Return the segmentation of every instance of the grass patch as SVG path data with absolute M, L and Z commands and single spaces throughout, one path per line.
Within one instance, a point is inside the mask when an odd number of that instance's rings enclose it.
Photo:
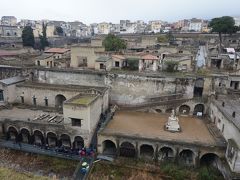
M 57 174 L 61 173 L 66 174 L 70 174 L 70 175 L 74 173 L 75 168 L 77 167 L 78 161 L 69 160 L 57 158 L 55 158 L 47 156 L 39 156 L 37 157 L 40 161 L 44 162 L 43 167 L 46 171 L 53 172 Z
M 50 180 L 50 178 L 39 176 L 35 176 L 29 173 L 23 173 L 17 172 L 13 170 L 5 168 L 0 168 L 0 179 L 3 180 Z
M 165 163 L 167 164 L 162 164 L 161 167 L 162 172 L 167 175 L 172 177 L 174 180 L 178 180 L 191 179 L 191 171 L 188 170 L 190 169 L 186 169 L 186 167 L 177 166 L 177 165 L 170 163 Z

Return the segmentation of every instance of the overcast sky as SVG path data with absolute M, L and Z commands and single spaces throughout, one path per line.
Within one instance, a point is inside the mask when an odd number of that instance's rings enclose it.
M 17 16 L 18 20 L 23 19 L 34 19 L 38 20 L 45 19 L 56 20 L 73 21 L 77 20 L 88 24 L 95 22 L 109 22 L 118 23 L 120 19 L 139 20 L 149 21 L 150 20 L 163 20 L 172 22 L 181 19 L 195 17 L 208 19 L 225 15 L 236 16 L 240 15 L 239 9 L 240 5 L 240 0 L 38 0 L 0 0 L 0 16 L 9 15 Z

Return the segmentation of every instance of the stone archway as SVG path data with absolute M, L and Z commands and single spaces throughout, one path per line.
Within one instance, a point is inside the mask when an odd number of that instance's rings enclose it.
M 55 98 L 55 107 L 60 110 L 64 109 L 63 108 L 63 104 L 65 100 L 66 102 L 66 97 L 64 95 L 58 94 Z
M 30 131 L 28 129 L 24 128 L 22 128 L 20 132 L 21 137 L 21 141 L 24 143 L 29 143 L 30 141 Z
M 193 113 L 193 115 L 198 115 L 196 114 L 201 113 L 203 115 L 204 114 L 204 110 L 205 108 L 203 104 L 199 104 L 195 105 Z
M 70 136 L 66 134 L 62 134 L 60 137 L 61 145 L 68 148 L 71 148 L 71 140 Z
M 84 140 L 81 136 L 77 136 L 74 138 L 73 147 L 76 149 L 80 149 L 84 148 Z
M 179 114 L 185 115 L 189 115 L 190 111 L 190 107 L 187 105 L 181 105 L 179 108 Z
M 114 157 L 117 153 L 117 149 L 116 146 L 114 142 L 110 140 L 105 140 L 102 144 L 103 149 L 102 153 L 106 155 L 114 155 Z
M 203 155 L 202 155 L 200 159 L 200 165 L 203 166 L 212 166 L 217 167 L 217 161 L 220 159 L 219 156 L 214 153 L 207 153 Z
M 34 144 L 39 145 L 39 146 L 44 145 L 45 141 L 44 140 L 44 136 L 42 132 L 38 130 L 35 130 L 33 134 L 34 138 Z
M 155 109 L 156 112 L 158 113 L 162 113 L 162 110 L 158 108 L 159 109 Z
M 154 149 L 152 145 L 144 144 L 140 146 L 140 156 L 143 158 L 149 159 L 153 159 L 154 155 Z
M 52 132 L 48 132 L 47 135 L 47 140 L 49 147 L 56 147 L 57 145 L 58 139 L 56 134 Z
M 132 157 L 132 158 L 136 157 L 136 152 L 135 148 L 133 144 L 129 142 L 123 142 L 120 146 L 120 156 L 127 157 Z
M 16 141 L 18 136 L 18 132 L 16 128 L 12 126 L 10 126 L 9 128 L 8 126 L 7 137 L 8 140 L 12 140 Z
M 174 150 L 172 148 L 168 147 L 165 146 L 165 147 L 160 148 L 158 155 L 159 155 L 158 158 L 160 161 L 166 161 L 173 160 L 174 156 Z
M 184 165 L 191 166 L 195 164 L 195 156 L 193 151 L 189 149 L 186 149 L 182 150 L 179 154 L 179 159 L 180 163 Z

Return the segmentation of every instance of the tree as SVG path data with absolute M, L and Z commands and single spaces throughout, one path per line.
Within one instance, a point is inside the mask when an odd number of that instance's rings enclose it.
M 63 31 L 62 27 L 58 26 L 55 28 L 54 34 L 57 35 L 62 36 L 63 35 Z
M 167 72 L 173 72 L 177 71 L 178 66 L 179 62 L 168 60 L 169 61 L 165 61 L 165 65 L 167 66 L 166 69 Z
M 157 41 L 160 43 L 165 43 L 169 42 L 169 41 L 166 35 L 162 35 L 157 37 Z
M 35 41 L 34 37 L 33 30 L 30 26 L 25 26 L 22 32 L 22 36 L 23 46 L 25 46 L 34 47 Z
M 42 35 L 39 34 L 40 42 L 40 50 L 45 50 L 45 47 L 49 46 L 49 42 L 48 42 L 46 33 L 47 29 L 47 24 L 44 24 L 43 22 L 42 27 Z
M 237 32 L 239 27 L 235 26 L 235 21 L 232 17 L 228 16 L 222 16 L 224 17 L 215 18 L 210 21 L 209 26 L 210 27 L 212 28 L 212 32 L 216 32 L 219 34 L 220 46 L 219 48 L 220 50 L 221 53 L 222 41 L 222 34 L 230 34 L 230 35 Z
M 116 36 L 112 34 L 108 34 L 106 38 L 104 39 L 103 44 L 105 48 L 106 51 L 119 51 L 125 49 L 126 49 L 126 45 L 125 41 Z

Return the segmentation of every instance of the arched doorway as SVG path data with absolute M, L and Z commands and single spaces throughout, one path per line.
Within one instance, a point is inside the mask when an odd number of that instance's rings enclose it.
M 194 86 L 194 97 L 202 97 L 204 85 L 204 79 L 203 78 L 200 78 L 196 79 Z
M 181 105 L 179 108 L 179 113 L 183 115 L 188 115 L 190 112 L 190 107 L 187 105 Z
M 24 128 L 22 129 L 21 129 L 20 133 L 21 137 L 21 141 L 24 143 L 29 143 L 30 141 L 30 133 L 28 129 Z
M 163 110 L 159 109 L 154 110 L 158 113 L 162 113 L 162 111 Z
M 16 128 L 11 126 L 11 127 L 8 128 L 7 134 L 7 138 L 8 140 L 12 140 L 16 141 L 18 136 L 18 132 Z
M 166 161 L 173 160 L 174 156 L 174 152 L 172 148 L 168 147 L 162 147 L 159 151 L 159 155 L 158 159 L 161 161 Z
M 61 145 L 65 147 L 71 148 L 71 141 L 70 136 L 66 134 L 62 134 L 60 137 Z
M 194 157 L 195 159 L 193 151 L 192 151 L 188 149 L 184 149 L 186 150 L 182 150 L 179 154 L 179 160 L 181 164 L 189 166 L 194 165 L 195 162 Z
M 207 153 L 203 155 L 200 159 L 200 165 L 203 166 L 210 166 L 217 167 L 217 161 L 220 159 L 219 156 L 214 153 Z
M 140 146 L 140 156 L 147 159 L 153 159 L 154 153 L 154 151 L 153 146 L 145 144 L 144 144 Z
M 194 115 L 200 114 L 199 113 L 203 115 L 204 113 L 204 105 L 202 104 L 197 104 L 194 108 L 193 116 Z
M 120 156 L 127 157 L 132 157 L 132 158 L 136 156 L 136 152 L 135 148 L 133 144 L 129 142 L 123 142 L 120 146 Z
M 34 137 L 34 144 L 36 145 L 40 145 L 38 146 L 44 145 L 44 137 L 42 132 L 38 130 L 35 130 L 33 135 Z
M 82 149 L 84 146 L 84 140 L 81 136 L 77 136 L 74 138 L 73 147 L 76 149 Z
M 66 102 L 66 97 L 60 94 L 56 96 L 55 99 L 55 107 L 60 110 L 64 109 L 63 108 L 63 104 L 65 100 Z
M 106 155 L 116 155 L 117 153 L 117 151 L 116 146 L 114 142 L 110 140 L 106 140 L 102 143 L 103 151 L 102 153 Z
M 56 147 L 57 145 L 57 141 L 58 139 L 56 134 L 52 132 L 48 132 L 47 135 L 47 140 L 49 147 Z

